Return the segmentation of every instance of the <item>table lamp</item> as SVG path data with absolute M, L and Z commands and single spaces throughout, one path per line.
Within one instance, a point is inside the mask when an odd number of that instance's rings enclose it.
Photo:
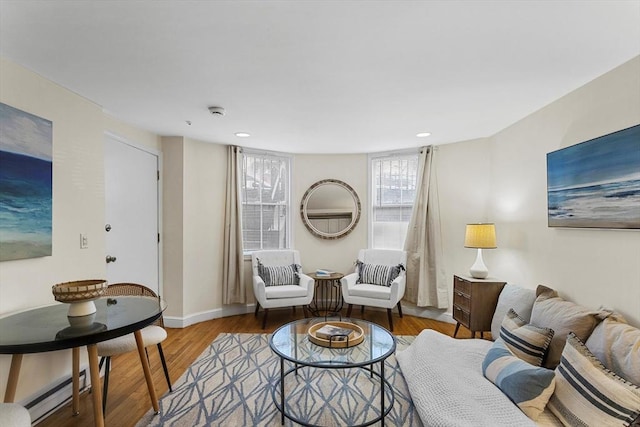
M 477 256 L 475 262 L 469 270 L 472 277 L 483 279 L 488 276 L 488 270 L 483 261 L 482 254 L 482 249 L 492 249 L 497 247 L 496 242 L 495 225 L 492 223 L 481 223 L 477 224 L 467 224 L 466 226 L 465 241 L 464 246 L 468 248 L 477 248 Z

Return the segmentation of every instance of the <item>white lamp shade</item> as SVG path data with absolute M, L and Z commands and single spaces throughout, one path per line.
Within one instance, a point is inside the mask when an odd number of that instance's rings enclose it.
M 464 247 L 471 248 L 492 249 L 497 247 L 496 240 L 495 225 L 492 223 L 483 223 L 479 224 L 467 224 L 466 229 Z

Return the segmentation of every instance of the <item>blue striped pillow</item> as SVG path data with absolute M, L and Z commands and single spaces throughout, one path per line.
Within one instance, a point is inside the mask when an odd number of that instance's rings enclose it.
M 356 284 L 371 284 L 390 287 L 393 281 L 398 277 L 400 273 L 404 268 L 403 264 L 392 265 L 366 264 L 359 260 L 356 263 L 359 274 Z
M 484 376 L 492 382 L 530 418 L 535 421 L 543 411 L 555 389 L 555 375 L 553 370 L 534 366 L 520 359 L 511 352 L 502 340 L 497 339 L 486 355 L 482 367 Z
M 266 266 L 261 263 L 258 258 L 258 274 L 263 280 L 266 286 L 299 285 L 299 278 L 298 265 L 294 264 L 282 266 Z
M 549 328 L 542 328 L 529 324 L 512 309 L 510 309 L 503 319 L 500 331 L 500 337 L 512 352 L 521 359 L 535 366 L 541 366 L 546 355 L 554 334 L 553 330 Z
M 549 403 L 549 408 L 565 426 L 582 426 L 586 425 L 601 426 L 635 426 L 640 424 L 640 387 L 627 381 L 605 368 L 602 364 L 573 333 L 569 333 L 562 354 L 560 363 L 555 371 L 556 383 L 556 390 Z

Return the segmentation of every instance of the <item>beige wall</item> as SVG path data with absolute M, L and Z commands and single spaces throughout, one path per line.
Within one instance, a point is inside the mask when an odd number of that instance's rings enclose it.
M 162 214 L 163 220 L 161 237 L 163 244 L 163 296 L 168 301 L 168 306 L 164 314 L 167 317 L 173 316 L 182 318 L 184 314 L 183 276 L 184 272 L 183 262 L 184 242 L 184 216 L 183 212 L 184 198 L 184 142 L 182 137 L 163 137 L 161 143 L 163 155 L 163 169 L 162 180 L 163 201 Z
M 53 253 L 50 257 L 0 262 L 0 315 L 20 310 L 55 303 L 50 287 L 59 282 L 90 278 L 102 278 L 106 276 L 104 226 L 104 171 L 103 148 L 105 131 L 110 131 L 135 143 L 158 149 L 159 139 L 153 134 L 136 129 L 104 114 L 101 107 L 5 59 L 0 59 L 0 102 L 53 121 Z M 70 350 L 54 352 L 44 355 L 35 354 L 24 357 L 21 376 L 16 397 L 19 402 L 71 372 Z M 3 396 L 9 368 L 10 356 L 0 354 L 0 396 Z M 80 249 L 79 240 L 80 233 L 86 233 L 89 240 L 89 249 Z M 81 352 L 82 363 L 86 364 L 85 352 Z
M 222 278 L 224 207 L 226 180 L 226 146 L 179 137 L 162 137 L 163 167 L 163 233 L 164 239 L 163 254 L 164 296 L 169 304 L 164 316 L 170 325 L 183 326 L 211 317 L 220 317 L 222 307 Z
M 640 121 L 640 58 L 631 61 L 489 138 L 438 147 L 437 171 L 440 194 L 445 273 L 447 277 L 467 271 L 476 254 L 462 245 L 465 223 L 479 221 L 496 221 L 499 249 L 484 252 L 492 275 L 530 288 L 541 282 L 553 286 L 570 299 L 592 307 L 604 304 L 622 311 L 634 324 L 640 324 L 640 242 L 638 231 L 550 229 L 546 227 L 546 200 L 545 153 L 639 123 Z M 100 107 L 4 59 L 0 63 L 0 101 L 53 121 L 54 159 L 53 257 L 0 263 L 0 314 L 53 302 L 50 288 L 53 283 L 87 277 L 105 277 L 103 135 L 106 130 L 135 142 L 163 151 L 163 219 L 164 295 L 169 304 L 167 317 L 202 319 L 230 313 L 221 305 L 222 212 L 226 166 L 226 147 L 182 138 L 163 138 L 129 126 L 104 114 Z M 367 246 L 367 155 L 294 155 L 293 160 L 293 236 L 295 248 L 300 250 L 306 271 L 324 267 L 349 272 L 359 248 Z M 342 179 L 357 190 L 364 209 L 359 225 L 348 237 L 338 241 L 319 240 L 308 233 L 298 216 L 299 202 L 309 184 L 324 178 Z M 23 371 L 32 373 L 21 378 L 16 398 L 23 399 L 70 372 L 70 353 L 65 351 L 47 355 L 30 355 L 24 358 Z M 0 354 L 0 385 L 5 384 L 10 357 Z M 89 249 L 79 250 L 79 233 L 89 235 Z M 251 280 L 247 276 L 247 293 L 252 301 Z
M 222 307 L 222 274 L 224 223 L 224 206 L 226 183 L 226 146 L 185 139 L 184 161 L 187 166 L 184 179 L 184 312 L 188 315 L 209 311 L 212 307 Z
M 368 160 L 366 154 L 355 154 L 351 155 L 295 155 L 293 161 L 292 190 L 293 247 L 300 251 L 302 263 L 305 271 L 313 271 L 319 268 L 326 268 L 341 272 L 349 272 L 353 270 L 353 264 L 357 257 L 358 250 L 367 247 L 367 237 L 368 207 L 367 170 Z M 321 239 L 312 235 L 304 226 L 299 211 L 303 195 L 312 184 L 320 180 L 329 178 L 343 181 L 351 186 L 359 196 L 362 208 L 362 213 L 359 222 L 354 230 L 344 238 L 335 240 Z
M 487 257 L 488 266 L 496 276 L 531 288 L 541 283 L 557 288 L 567 298 L 594 308 L 602 304 L 620 311 L 631 321 L 640 326 L 640 235 L 638 230 L 563 229 L 547 227 L 546 178 L 546 153 L 635 125 L 640 123 L 640 56 L 573 92 L 499 133 L 491 138 L 492 182 L 489 217 L 496 222 L 499 247 Z

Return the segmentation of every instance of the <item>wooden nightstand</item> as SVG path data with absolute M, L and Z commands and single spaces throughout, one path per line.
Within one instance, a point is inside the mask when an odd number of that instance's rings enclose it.
M 498 281 L 494 279 L 478 279 L 467 276 L 454 275 L 453 292 L 454 290 L 453 317 L 457 322 L 453 337 L 455 337 L 461 324 L 471 331 L 473 338 L 478 330 L 482 339 L 484 331 L 490 331 L 492 319 L 497 303 L 498 297 L 506 282 Z

